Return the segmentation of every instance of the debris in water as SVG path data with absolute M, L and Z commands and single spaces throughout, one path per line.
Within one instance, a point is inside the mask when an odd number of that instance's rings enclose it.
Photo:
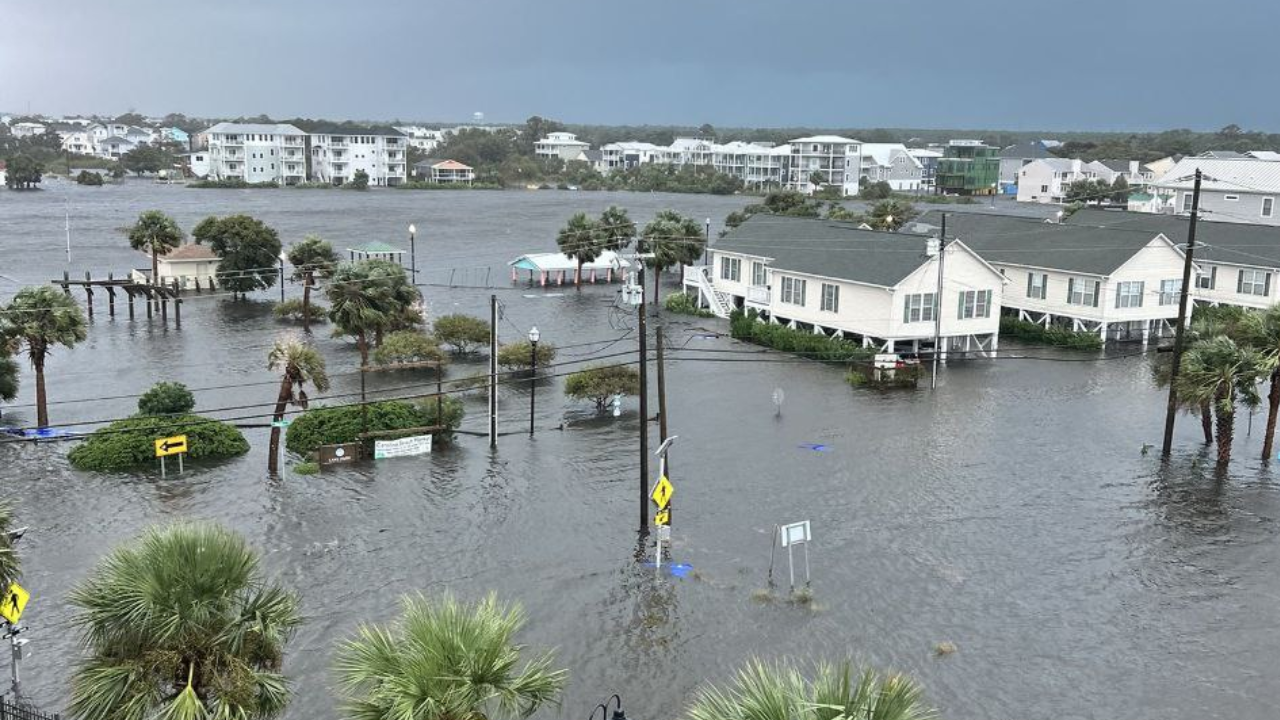
M 954 653 L 958 650 L 957 646 L 951 642 L 942 642 L 935 645 L 934 651 L 935 657 L 942 657 L 950 655 Z

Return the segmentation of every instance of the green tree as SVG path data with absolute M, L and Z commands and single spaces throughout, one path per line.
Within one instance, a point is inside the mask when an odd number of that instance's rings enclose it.
M 518 144 L 518 153 L 527 156 L 533 156 L 535 151 L 535 143 L 552 132 L 559 132 L 565 129 L 561 123 L 535 115 L 528 118 L 519 133 Z
M 860 187 L 858 198 L 865 200 L 887 200 L 892 196 L 893 192 L 892 188 L 887 181 L 879 181 L 875 182 L 870 182 Z
M 809 176 L 809 181 L 814 187 L 814 192 L 820 192 L 825 185 L 827 184 L 828 178 L 827 174 L 820 170 L 814 170 Z
M 637 369 L 625 366 L 595 366 L 573 373 L 566 378 L 565 393 L 570 398 L 581 400 L 590 400 L 595 403 L 597 410 L 604 410 L 610 398 L 617 395 L 633 396 L 639 394 L 639 373 Z
M 527 340 L 521 340 L 516 342 L 500 346 L 497 355 L 498 366 L 520 370 L 532 368 L 533 354 L 532 344 Z M 544 341 L 537 345 L 537 362 L 540 367 L 547 367 L 554 361 L 557 351 L 554 344 Z
M 278 278 L 279 258 L 282 246 L 276 231 L 258 219 L 242 214 L 223 218 L 209 217 L 199 223 L 193 231 L 193 236 L 198 243 L 207 244 L 219 258 L 218 279 L 223 288 L 244 296 L 247 292 L 273 287 Z
M 155 173 L 172 168 L 174 161 L 172 155 L 165 149 L 148 144 L 141 144 L 123 155 L 120 160 L 123 167 L 128 171 L 140 176 L 147 173 Z
M 636 249 L 641 253 L 654 255 L 645 261 L 653 270 L 654 282 L 653 304 L 657 305 L 659 301 L 659 286 L 661 271 L 676 265 L 688 265 L 702 257 L 706 243 L 703 229 L 697 221 L 671 210 L 665 210 L 658 213 L 654 220 L 646 225 Z
M 70 595 L 86 654 L 72 676 L 70 715 L 81 720 L 115 720 L 249 718 L 267 720 L 280 716 L 289 700 L 288 681 L 281 671 L 285 647 L 301 622 L 296 595 L 264 578 L 258 554 L 237 534 L 214 523 L 182 523 L 148 530 L 139 538 L 114 550 Z
M 377 365 L 390 366 L 424 362 L 436 362 L 442 365 L 448 360 L 434 338 L 418 330 L 397 330 L 387 335 L 382 343 L 373 354 L 373 360 Z
M 8 588 L 10 584 L 18 580 L 21 574 L 21 563 L 14 547 L 14 543 L 9 534 L 13 529 L 13 518 L 11 509 L 6 503 L 0 503 L 0 587 Z
M 324 358 L 312 347 L 295 339 L 284 339 L 276 342 L 268 355 L 268 370 L 281 372 L 281 382 L 274 411 L 269 450 L 269 473 L 278 472 L 280 429 L 279 423 L 283 421 L 287 406 L 291 404 L 307 410 L 309 400 L 305 388 L 309 382 L 318 392 L 327 392 L 329 385 Z
M 1258 351 L 1269 369 L 1268 413 L 1263 440 L 1262 460 L 1270 461 L 1273 457 L 1275 431 L 1280 414 L 1280 305 L 1273 305 L 1263 311 L 1243 313 L 1238 326 L 1240 334 L 1251 347 Z
M 1109 199 L 1112 203 L 1127 206 L 1130 188 L 1126 179 L 1122 176 L 1117 176 L 1110 186 L 1112 193 Z
M 870 668 L 856 674 L 851 662 L 846 661 L 837 665 L 822 663 L 817 665 L 812 679 L 808 679 L 792 664 L 769 664 L 753 659 L 739 671 L 732 685 L 726 689 L 711 687 L 700 693 L 686 714 L 686 720 L 864 720 L 925 720 L 936 716 L 923 703 L 923 691 L 917 683 L 902 675 L 884 675 Z
M 139 398 L 137 405 L 140 415 L 168 415 L 185 414 L 191 412 L 195 406 L 195 399 L 192 393 L 184 384 L 177 382 L 161 382 L 154 385 Z
M 1257 388 L 1258 380 L 1272 369 L 1259 351 L 1239 345 L 1225 335 L 1195 342 L 1185 353 L 1177 383 L 1177 395 L 1190 405 L 1199 406 L 1207 402 L 1212 404 L 1216 422 L 1217 462 L 1219 468 L 1224 468 L 1229 464 L 1234 436 L 1234 418 L 1237 405 L 1242 403 L 1249 407 L 1255 407 L 1260 401 Z
M 7 159 L 6 184 L 10 189 L 19 190 L 32 189 L 41 182 L 44 169 L 43 164 L 28 155 L 18 155 Z
M 45 377 L 45 361 L 54 346 L 61 345 L 69 348 L 86 339 L 87 329 L 85 316 L 77 304 L 67 295 L 50 286 L 25 287 L 17 293 L 0 314 L 0 336 L 8 346 L 15 349 L 25 347 L 36 377 L 36 398 L 38 425 L 43 428 L 49 425 Z
M 608 209 L 604 210 L 596 224 L 599 232 L 599 248 L 603 251 L 619 251 L 629 246 L 635 240 L 637 228 L 625 209 L 610 205 Z
M 366 171 L 362 169 L 357 169 L 350 180 L 346 183 L 346 187 L 356 190 L 367 190 L 369 185 L 369 177 Z
M 490 341 L 491 327 L 488 322 L 480 318 L 459 314 L 452 314 L 436 317 L 433 326 L 434 336 L 441 344 L 451 346 L 458 354 L 469 354 Z
M 369 261 L 340 265 L 325 288 L 330 303 L 329 318 L 336 326 L 336 333 L 353 337 L 360 353 L 362 367 L 368 365 L 370 336 L 388 325 L 390 315 L 394 312 L 393 303 L 386 289 L 372 280 Z
M 384 333 L 415 328 L 423 324 L 424 320 L 421 303 L 422 297 L 421 292 L 412 284 L 404 267 L 398 263 L 384 260 L 366 260 L 370 283 L 383 290 L 387 303 L 386 322 L 375 329 L 375 345 L 381 346 Z
M 602 249 L 599 242 L 600 236 L 597 222 L 580 212 L 573 215 L 557 235 L 556 241 L 561 253 L 575 260 L 577 267 L 575 271 L 575 283 L 580 285 L 582 264 L 596 260 Z
M 89 170 L 82 170 L 75 178 L 77 184 L 87 186 L 101 186 L 105 184 L 101 173 L 96 172 Z
M 141 213 L 135 223 L 128 231 L 128 237 L 132 249 L 150 254 L 152 263 L 152 271 L 150 279 L 152 285 L 159 284 L 158 259 L 159 254 L 166 254 L 179 246 L 184 238 L 183 232 L 172 218 L 158 210 L 149 210 Z
M 567 671 L 552 669 L 553 656 L 550 652 L 538 655 L 517 666 L 526 647 L 515 643 L 514 637 L 525 625 L 525 616 L 520 607 L 503 605 L 492 594 L 477 604 L 465 605 L 446 595 L 436 601 L 421 595 L 403 598 L 403 616 L 391 626 L 364 625 L 339 650 L 335 667 L 341 680 L 345 716 L 360 720 L 511 720 L 532 716 L 543 705 L 557 702 L 567 680 Z
M 919 213 L 911 203 L 891 199 L 877 202 L 869 211 L 867 220 L 872 227 L 882 230 L 896 231 L 916 217 Z
M 6 344 L 3 337 L 0 337 L 0 401 L 12 401 L 17 397 L 19 386 L 19 367 L 16 361 L 8 355 Z
M 289 247 L 287 254 L 288 259 L 293 268 L 292 279 L 303 283 L 302 316 L 305 331 L 310 332 L 310 322 L 311 316 L 310 299 L 311 291 L 317 277 L 326 279 L 332 277 L 341 259 L 330 243 L 313 234 L 308 234 L 299 242 Z

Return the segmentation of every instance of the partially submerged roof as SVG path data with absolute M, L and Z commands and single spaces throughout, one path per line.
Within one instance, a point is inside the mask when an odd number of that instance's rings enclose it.
M 372 241 L 367 243 L 347 248 L 349 252 L 360 254 L 376 255 L 389 254 L 403 255 L 406 251 L 384 242 L 378 241 Z
M 1280 240 L 1275 227 L 1257 224 L 1212 221 L 1201 218 L 1197 225 L 1197 245 L 1194 252 L 1196 260 L 1257 267 L 1280 268 Z M 1142 231 L 1151 234 L 1160 233 L 1180 246 L 1186 243 L 1190 217 L 1165 214 L 1144 213 L 1115 210 L 1082 209 L 1065 220 L 1066 224 Z
M 524 255 L 507 263 L 514 268 L 539 272 L 572 271 L 578 267 L 577 260 L 562 253 L 533 253 Z M 623 259 L 613 251 L 605 251 L 593 261 L 583 263 L 582 268 L 586 270 L 626 269 L 632 264 L 627 260 Z
M 946 218 L 948 238 L 960 240 L 989 263 L 1034 267 L 1076 273 L 1104 276 L 1112 274 L 1159 235 L 1161 231 L 1142 228 L 1095 226 L 1073 223 L 1061 223 L 1026 217 L 949 211 Z M 931 209 L 903 230 L 936 236 L 941 222 L 941 211 Z
M 209 246 L 193 243 L 188 243 L 179 246 L 173 250 L 165 254 L 160 256 L 159 260 L 170 261 L 201 261 L 218 260 L 219 258 Z
M 855 223 L 818 219 L 757 214 L 751 217 L 712 245 L 712 250 L 771 258 L 770 268 L 781 271 L 791 271 L 889 288 L 894 287 L 926 262 L 925 243 L 917 236 L 859 229 Z
M 431 165 L 431 169 L 442 170 L 472 170 L 472 167 L 458 161 L 450 159 L 439 161 Z

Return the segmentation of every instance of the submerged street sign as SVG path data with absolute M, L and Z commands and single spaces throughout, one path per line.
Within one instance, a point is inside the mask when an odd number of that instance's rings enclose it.
M 328 445 L 323 445 L 318 448 L 318 459 L 321 466 L 353 463 L 360 457 L 361 443 L 351 443 Z
M 374 454 L 375 459 L 421 455 L 432 452 L 432 435 L 421 435 L 392 440 L 384 440 L 375 441 Z
M 666 509 L 674 492 L 674 488 L 672 484 L 665 475 L 660 477 L 659 481 L 651 494 L 651 498 L 660 511 Z
M 17 625 L 30 598 L 29 592 L 14 581 L 9 587 L 0 604 L 0 616 L 13 625 Z
M 187 435 L 179 435 L 155 440 L 155 456 L 159 458 L 182 453 L 187 453 Z

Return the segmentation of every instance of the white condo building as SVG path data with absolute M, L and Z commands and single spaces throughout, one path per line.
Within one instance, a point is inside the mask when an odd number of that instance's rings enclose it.
M 215 180 L 238 179 L 251 183 L 273 182 L 282 185 L 290 185 L 305 181 L 307 175 L 306 152 L 306 133 L 291 124 L 228 123 L 224 121 L 208 129 L 205 134 L 208 139 L 208 177 Z
M 407 178 L 407 154 L 408 138 L 400 131 L 391 127 L 331 126 L 310 133 L 311 180 L 339 185 L 350 181 L 362 169 L 368 176 L 370 186 L 392 186 L 403 184 Z
M 858 194 L 862 162 L 862 143 L 853 139 L 831 135 L 820 135 L 795 139 L 790 142 L 791 152 L 789 171 L 785 180 L 787 187 L 809 194 L 819 189 L 813 181 L 816 173 L 822 180 L 822 185 L 840 187 L 844 196 L 853 196 Z

